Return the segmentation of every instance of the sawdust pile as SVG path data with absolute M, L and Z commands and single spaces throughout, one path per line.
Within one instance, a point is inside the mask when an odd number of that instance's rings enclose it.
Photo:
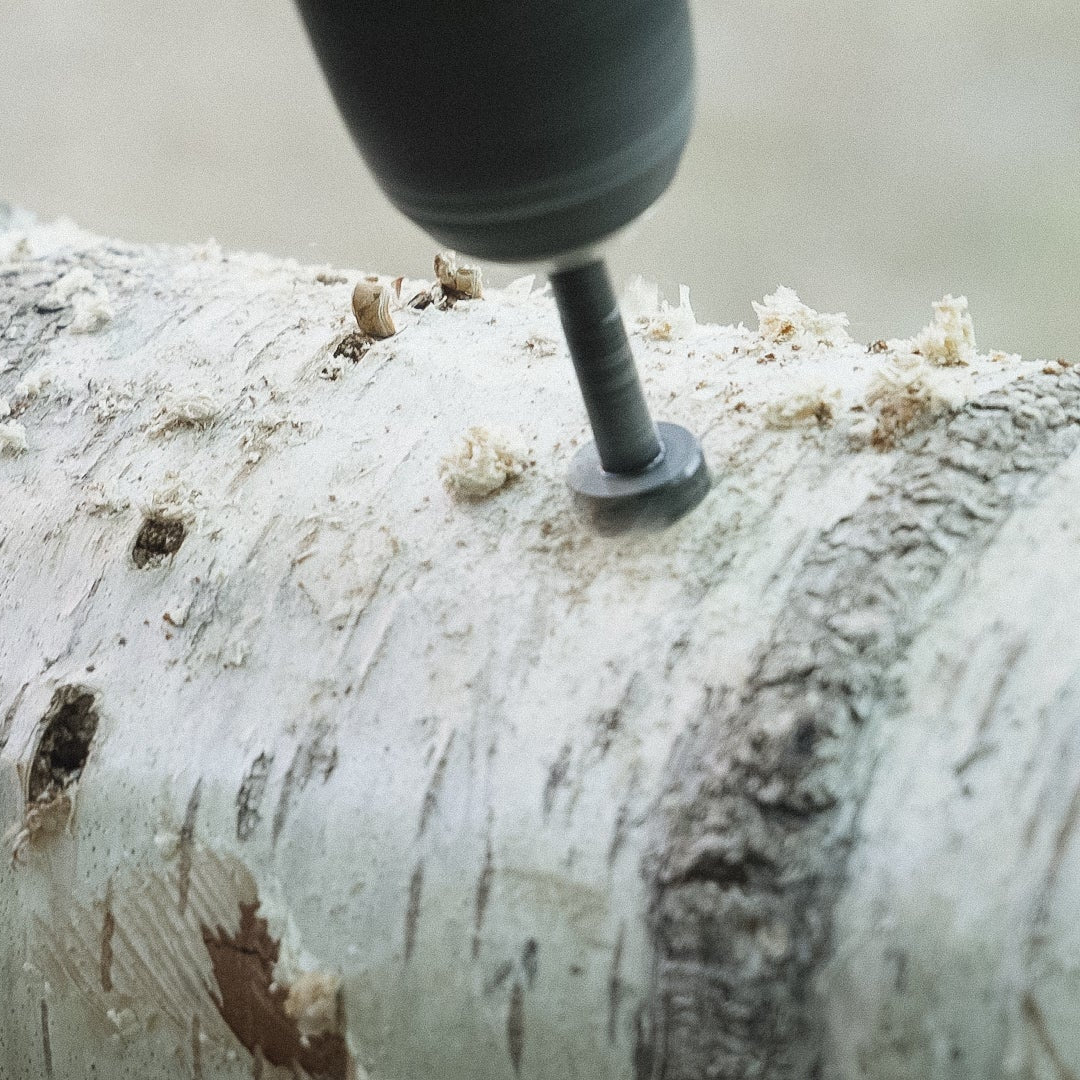
M 966 297 L 954 297 L 950 294 L 933 304 L 933 321 L 910 339 L 894 339 L 886 343 L 886 356 L 871 377 L 864 400 L 870 415 L 852 430 L 853 441 L 866 443 L 879 450 L 890 450 L 906 434 L 962 406 L 973 391 L 973 383 L 956 370 L 972 364 L 977 360 L 974 328 Z

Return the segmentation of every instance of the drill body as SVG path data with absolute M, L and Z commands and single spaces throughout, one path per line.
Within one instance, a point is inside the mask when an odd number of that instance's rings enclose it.
M 692 38 L 687 0 L 414 0 L 407 4 L 353 0 L 299 0 L 300 9 L 337 103 L 360 150 L 387 195 L 403 213 L 445 245 L 479 258 L 504 262 L 560 260 L 569 253 L 589 249 L 637 217 L 664 191 L 674 175 L 692 124 Z

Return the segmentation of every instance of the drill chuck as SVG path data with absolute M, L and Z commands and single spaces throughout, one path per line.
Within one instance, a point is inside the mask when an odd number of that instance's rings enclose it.
M 692 124 L 692 36 L 687 0 L 415 0 L 407 4 L 353 0 L 299 0 L 299 7 L 337 103 L 360 150 L 385 193 L 401 211 L 441 243 L 476 257 L 504 262 L 543 261 L 595 245 L 636 218 L 666 189 L 675 173 Z

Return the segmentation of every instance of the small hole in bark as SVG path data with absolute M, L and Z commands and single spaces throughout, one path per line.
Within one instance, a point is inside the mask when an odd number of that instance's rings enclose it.
M 88 757 L 91 744 L 98 726 L 98 718 L 93 694 L 79 687 L 65 686 L 56 691 L 44 720 L 44 728 L 32 763 L 28 788 L 28 801 L 33 803 L 63 791 L 79 779 Z
M 139 569 L 159 566 L 166 556 L 174 554 L 182 545 L 186 532 L 183 522 L 177 519 L 154 517 L 146 517 L 143 522 L 132 549 L 131 555 L 134 565 Z

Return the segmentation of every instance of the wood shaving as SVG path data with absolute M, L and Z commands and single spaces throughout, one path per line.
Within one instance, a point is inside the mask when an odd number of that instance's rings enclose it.
M 382 339 L 393 336 L 397 331 L 389 310 L 390 290 L 384 286 L 366 281 L 361 281 L 355 286 L 352 296 L 352 307 L 359 329 L 373 338 Z
M 623 313 L 628 322 L 642 324 L 659 312 L 660 304 L 659 286 L 654 282 L 647 281 L 640 275 L 631 280 L 627 287 L 622 305 Z
M 933 304 L 933 320 L 911 339 L 900 339 L 887 342 L 891 351 L 905 352 L 921 356 L 931 363 L 943 366 L 961 366 L 971 363 L 977 354 L 973 322 L 966 297 L 954 297 L 950 294 Z
M 658 284 L 644 281 L 640 276 L 632 280 L 627 289 L 623 305 L 624 315 L 629 322 L 637 326 L 646 338 L 656 341 L 670 341 L 688 337 L 698 325 L 690 301 L 690 292 L 687 286 L 681 284 L 679 290 L 680 298 L 678 306 L 674 306 L 661 298 Z
M 787 429 L 812 424 L 824 426 L 832 422 L 843 398 L 840 391 L 834 388 L 830 389 L 820 377 L 812 376 L 803 379 L 793 386 L 790 392 L 767 402 L 763 417 L 767 426 L 776 429 Z
M 688 286 L 679 285 L 680 300 L 678 306 L 674 307 L 665 300 L 661 302 L 659 312 L 645 322 L 644 335 L 651 340 L 660 341 L 670 341 L 688 337 L 697 326 L 697 320 L 690 303 L 690 291 Z
M 458 265 L 456 253 L 449 250 L 436 255 L 434 259 L 434 270 L 438 284 L 444 295 L 452 302 L 465 299 L 481 299 L 483 295 L 482 273 L 480 269 Z
M 283 1007 L 285 1014 L 296 1022 L 301 1037 L 310 1039 L 326 1033 L 337 1033 L 340 1028 L 340 1015 L 339 1000 L 342 982 L 340 976 L 319 972 L 304 972 L 298 976 L 289 988 Z
M 52 375 L 39 367 L 20 380 L 16 385 L 14 395 L 17 399 L 28 400 L 35 398 L 40 395 L 43 390 L 52 380 Z
M 25 426 L 16 421 L 0 422 L 0 454 L 6 453 L 14 455 L 25 452 L 28 448 L 28 444 Z
M 77 299 L 74 308 L 74 317 L 68 327 L 69 332 L 85 334 L 94 333 L 101 329 L 114 318 L 114 311 L 108 299 L 107 292 L 102 288 L 99 294 L 83 299 Z
M 194 518 L 201 501 L 201 494 L 192 488 L 179 474 L 170 471 L 165 474 L 161 483 L 152 493 L 148 503 L 139 506 L 145 516 L 164 521 L 189 521 Z
M 865 441 L 878 450 L 892 449 L 901 437 L 918 427 L 959 407 L 967 398 L 958 383 L 921 357 L 911 356 L 886 363 L 873 375 L 864 400 L 872 415 L 852 430 L 854 441 Z
M 830 314 L 818 312 L 801 302 L 794 290 L 780 285 L 774 293 L 765 297 L 763 302 L 751 304 L 759 321 L 759 334 L 762 340 L 769 343 L 809 349 L 819 346 L 838 347 L 850 344 L 852 340 L 847 332 L 849 321 L 844 313 Z
M 466 499 L 481 499 L 489 496 L 523 473 L 528 463 L 525 457 L 506 437 L 482 427 L 471 427 L 462 438 L 440 461 L 439 472 L 445 486 L 452 495 Z
M 430 285 L 425 284 L 419 291 L 413 293 L 406 306 L 414 310 L 423 310 L 432 306 L 444 311 L 453 307 L 458 301 L 483 299 L 482 273 L 480 269 L 460 265 L 454 252 L 445 250 L 434 257 L 435 282 Z M 403 279 L 398 279 L 397 289 L 399 296 L 404 283 Z
M 25 235 L 17 238 L 4 256 L 3 261 L 12 263 L 25 261 L 32 258 L 33 254 L 27 237 Z
M 46 312 L 62 310 L 71 307 L 74 315 L 67 329 L 73 333 L 94 333 L 114 318 L 114 312 L 109 301 L 108 293 L 104 286 L 97 282 L 92 273 L 84 267 L 78 267 L 63 275 L 55 282 L 37 304 L 38 309 Z
M 167 397 L 150 427 L 150 435 L 159 436 L 183 428 L 203 429 L 211 425 L 220 415 L 221 407 L 218 401 L 208 394 L 196 392 L 190 392 L 186 394 L 174 394 Z

